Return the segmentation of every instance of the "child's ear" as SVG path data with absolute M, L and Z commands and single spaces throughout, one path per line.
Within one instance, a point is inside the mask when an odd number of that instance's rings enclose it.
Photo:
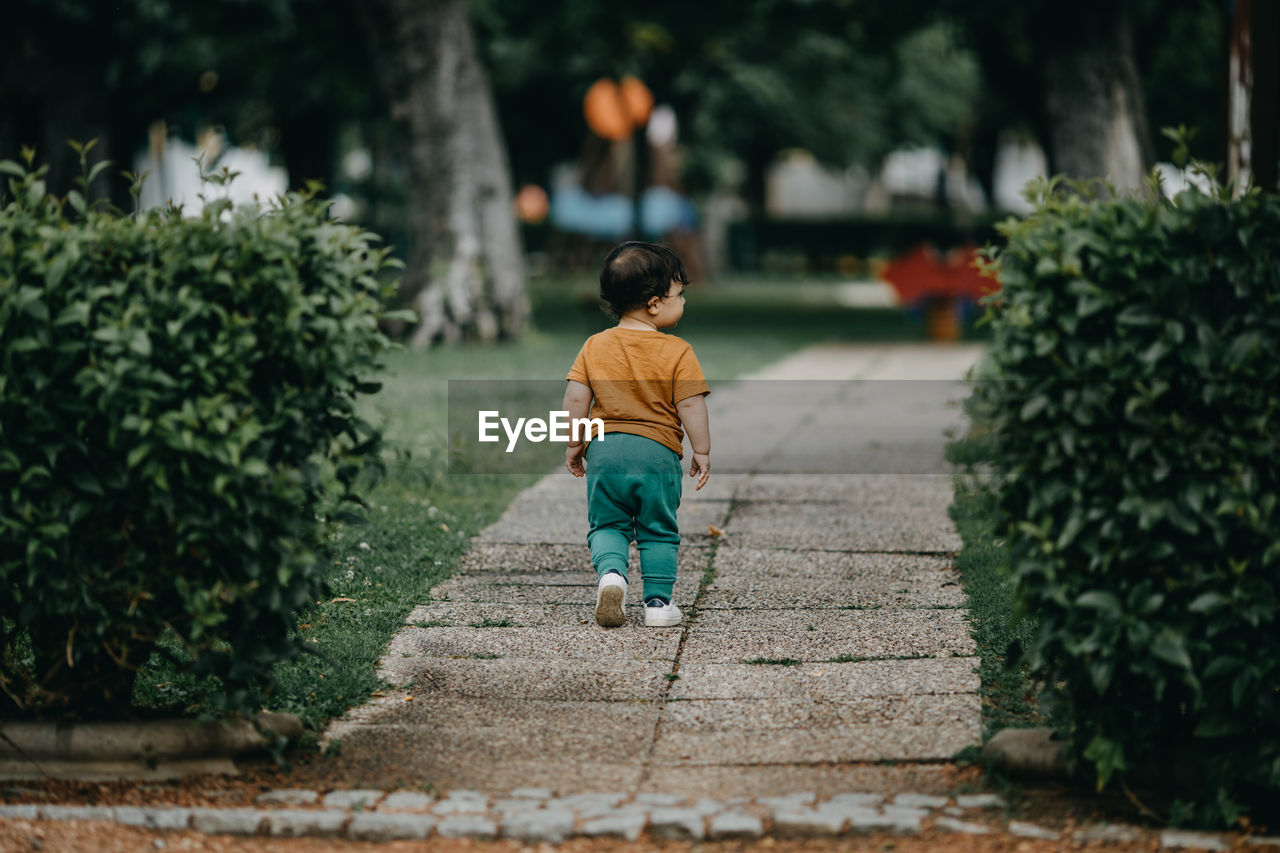
M 657 313 L 659 309 L 658 305 L 661 300 L 656 296 L 650 298 L 646 306 L 647 310 L 651 313 Z

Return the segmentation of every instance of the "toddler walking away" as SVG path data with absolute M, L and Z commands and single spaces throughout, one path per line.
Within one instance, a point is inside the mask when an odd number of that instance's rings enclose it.
M 683 315 L 687 274 L 677 254 L 662 245 L 627 241 L 614 248 L 605 259 L 600 276 L 601 296 L 619 324 L 587 339 L 570 369 L 563 406 L 572 418 L 602 418 L 605 432 L 594 441 L 571 440 L 566 450 L 566 467 L 574 476 L 587 478 L 589 534 L 588 543 L 598 582 L 595 619 L 603 627 L 618 627 L 624 622 L 629 542 L 635 540 L 641 561 L 645 626 L 654 627 L 678 625 L 683 615 L 673 599 L 679 537 L 676 516 L 682 493 L 681 463 L 684 433 L 688 434 L 693 456 L 688 475 L 697 478 L 697 490 L 706 484 L 710 471 L 710 436 L 705 396 L 710 390 L 690 344 L 660 330 L 674 327 Z

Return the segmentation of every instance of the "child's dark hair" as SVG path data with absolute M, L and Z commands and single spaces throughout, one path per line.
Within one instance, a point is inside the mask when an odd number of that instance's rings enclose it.
M 671 249 L 661 245 L 629 240 L 616 246 L 605 259 L 600 275 L 600 295 L 610 313 L 617 317 L 634 308 L 643 306 L 654 296 L 661 298 L 667 296 L 672 280 L 688 285 L 688 280 L 683 263 Z

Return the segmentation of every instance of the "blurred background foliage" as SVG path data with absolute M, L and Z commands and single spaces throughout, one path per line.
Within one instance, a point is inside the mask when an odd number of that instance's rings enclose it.
M 637 76 L 680 120 L 676 184 L 703 212 L 715 193 L 732 195 L 757 245 L 772 234 L 765 205 L 768 170 L 788 152 L 803 149 L 834 176 L 878 175 L 889 154 L 913 146 L 932 146 L 946 163 L 958 161 L 991 200 L 999 145 L 1011 136 L 1040 144 L 1051 172 L 1070 162 L 1061 149 L 1097 137 L 1088 121 L 1049 112 L 1064 83 L 1049 72 L 1071 59 L 1081 68 L 1111 56 L 1137 82 L 1128 93 L 1145 168 L 1160 159 L 1158 128 L 1179 124 L 1199 128 L 1192 156 L 1221 161 L 1227 5 L 1219 0 L 1048 0 L 1033 4 L 996 0 L 713 0 L 697 4 L 667 0 L 551 0 L 536 4 L 515 0 L 215 0 L 191 4 L 173 0 L 10 0 L 5 9 L 6 49 L 0 52 L 0 156 L 15 157 L 21 146 L 33 146 L 51 167 L 50 188 L 65 192 L 75 172 L 66 139 L 100 139 L 98 153 L 126 169 L 176 136 L 197 143 L 213 134 L 226 147 L 254 150 L 286 170 L 291 189 L 315 180 L 348 203 L 342 214 L 385 235 L 410 262 L 407 305 L 431 287 L 459 236 L 440 233 L 441 209 L 424 215 L 433 179 L 412 156 L 413 146 L 436 144 L 448 128 L 422 121 L 412 100 L 388 84 L 387 70 L 432 64 L 434 47 L 423 43 L 418 56 L 403 56 L 408 26 L 387 36 L 407 16 L 418 16 L 418 34 L 461 5 L 468 11 L 479 60 L 495 105 L 512 185 L 552 186 L 556 166 L 584 162 L 593 140 L 583 117 L 583 95 L 601 77 Z M 94 188 L 127 208 L 127 185 L 104 174 Z M 929 217 L 964 217 L 940 195 L 923 203 Z M 547 249 L 548 229 L 525 227 L 525 249 Z M 756 245 L 734 255 L 761 268 L 769 247 Z M 545 253 L 563 266 L 595 254 L 586 251 Z M 956 244 L 986 232 L 962 231 Z
M 535 4 L 512 0 L 472 0 L 473 23 L 491 77 L 516 183 L 544 182 L 551 165 L 577 156 L 586 134 L 580 102 L 589 85 L 601 76 L 637 75 L 681 117 L 687 183 L 693 191 L 712 185 L 727 160 L 741 160 L 756 177 L 779 150 L 800 146 L 832 166 L 873 165 L 893 148 L 909 142 L 963 147 L 990 126 L 1035 129 L 1042 124 L 1039 66 L 1050 47 L 1096 24 L 1089 6 L 1128 6 L 1150 127 L 1181 124 L 1201 127 L 1196 156 L 1216 155 L 1224 8 L 1211 0 L 1041 3 L 941 0 L 749 0 L 700 3 L 564 0 Z M 0 53 L 0 144 L 9 156 L 21 145 L 35 145 L 48 157 L 60 159 L 65 138 L 99 134 L 118 161 L 146 142 L 148 127 L 159 119 L 193 139 L 202 125 L 224 127 L 232 144 L 258 147 L 284 162 L 296 186 L 306 177 L 333 182 L 344 127 L 355 124 L 373 138 L 390 111 L 374 82 L 374 63 L 352 4 L 327 0 L 218 0 L 196 4 L 167 0 L 11 0 L 5 11 L 8 49 Z

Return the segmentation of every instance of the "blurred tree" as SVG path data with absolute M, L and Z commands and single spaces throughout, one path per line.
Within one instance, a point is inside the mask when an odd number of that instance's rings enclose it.
M 365 0 L 355 6 L 367 34 L 384 95 L 391 105 L 406 171 L 409 198 L 410 252 L 404 285 L 421 317 L 411 341 L 417 347 L 468 336 L 488 340 L 521 333 L 529 312 L 518 232 L 515 224 L 510 172 L 486 73 L 478 58 L 466 0 Z
M 352 10 L 330 0 L 262 0 L 247 5 L 243 0 L 222 0 L 198 4 L 178 4 L 173 0 L 149 0 L 153 3 L 173 4 L 187 20 L 181 32 L 182 42 L 169 47 L 169 64 L 176 64 L 201 90 L 194 104 L 200 121 L 226 128 L 233 143 L 278 154 L 288 170 L 290 189 L 301 189 L 314 180 L 331 189 L 336 185 L 339 129 L 345 124 L 376 122 L 387 114 L 386 102 L 381 96 L 373 63 L 364 40 L 352 37 Z M 189 126 L 193 102 L 188 98 L 167 113 L 172 122 Z M 195 127 L 182 128 L 194 136 Z
M 173 0 L 119 0 L 111 5 L 89 0 L 11 0 L 5 11 L 10 50 L 0 52 L 0 153 L 13 157 L 21 145 L 37 147 L 41 161 L 50 164 L 49 189 L 60 194 L 70 187 L 75 168 L 65 140 L 99 138 L 93 157 L 112 159 L 119 168 L 132 168 L 133 155 L 147 137 L 147 128 L 158 119 L 194 138 L 201 126 L 225 126 L 234 143 L 282 153 L 295 188 L 312 179 L 332 184 L 337 122 L 376 116 L 381 104 L 372 85 L 372 67 L 358 40 L 352 45 L 349 14 L 325 0 L 268 0 L 251 4 L 230 0 L 188 4 Z M 103 175 L 94 189 L 127 201 L 125 187 Z
M 837 169 L 857 163 L 872 166 L 899 141 L 951 143 L 970 122 L 978 98 L 976 63 L 957 42 L 951 29 L 924 16 L 906 19 L 885 4 L 863 0 L 709 0 L 703 3 L 561 0 L 535 5 L 509 0 L 473 0 L 499 105 L 510 134 L 513 169 L 519 181 L 545 182 L 549 167 L 582 146 L 581 96 L 597 77 L 632 74 L 646 81 L 659 101 L 673 105 L 682 122 L 686 186 L 697 192 L 717 183 L 725 164 L 737 160 L 746 165 L 746 196 L 758 206 L 763 202 L 764 172 L 780 150 L 801 146 Z
M 1028 128 L 1047 151 L 1050 170 L 1081 178 L 1110 175 L 1118 187 L 1135 187 L 1156 157 L 1152 128 L 1185 123 L 1202 129 L 1199 156 L 1217 158 L 1223 63 L 1221 9 L 1217 0 L 1189 0 L 1174 4 L 1151 0 L 1054 0 L 1032 4 L 1007 3 L 1002 0 L 901 0 L 898 7 L 910 15 L 941 16 L 958 24 L 970 49 L 980 60 L 984 94 L 970 144 L 970 162 L 987 191 L 992 187 L 997 137 L 1006 128 Z
M 581 95 L 597 76 L 638 75 L 681 116 L 687 185 L 697 189 L 714 182 L 722 164 L 737 159 L 747 165 L 747 195 L 760 202 L 765 168 L 781 148 L 805 147 L 832 166 L 877 165 L 884 153 L 902 142 L 931 143 L 962 154 L 990 195 L 999 135 L 1009 129 L 1029 131 L 1049 152 L 1052 168 L 1084 176 L 1120 169 L 1130 178 L 1153 160 L 1152 128 L 1181 123 L 1201 127 L 1199 156 L 1218 157 L 1222 4 L 1217 0 L 1078 0 L 1022 4 L 996 0 L 899 0 L 893 4 L 860 0 L 714 0 L 694 5 L 663 0 L 553 0 L 537 5 L 511 0 L 472 0 L 501 112 L 510 134 L 513 168 L 519 182 L 546 180 L 548 168 L 582 145 Z
M 128 165 L 131 159 L 130 141 L 140 138 L 146 123 L 140 124 L 136 108 L 124 94 L 140 86 L 140 68 L 134 60 L 139 45 L 140 31 L 131 24 L 141 23 L 145 31 L 155 22 L 137 17 L 132 3 L 126 14 L 90 0 L 11 0 L 5 7 L 6 43 L 0 54 L 0 156 L 15 157 L 22 146 L 36 148 L 38 160 L 51 168 L 46 180 L 50 190 L 62 194 L 71 188 L 77 167 L 66 140 L 99 140 L 91 159 L 105 158 Z M 119 183 L 104 175 L 94 182 L 93 195 L 103 196 Z

